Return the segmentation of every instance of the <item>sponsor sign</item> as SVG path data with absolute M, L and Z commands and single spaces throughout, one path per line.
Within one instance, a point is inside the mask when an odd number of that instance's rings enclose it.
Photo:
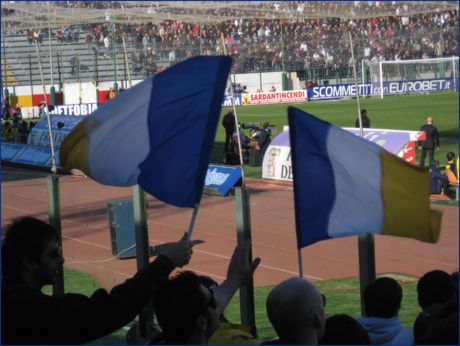
M 416 138 L 420 139 L 420 135 L 426 133 L 418 131 L 391 130 L 383 129 L 364 129 L 364 138 L 381 146 L 390 152 L 413 164 L 416 164 L 415 147 Z M 264 156 L 262 168 L 262 178 L 286 181 L 293 181 L 292 171 L 291 154 L 289 134 L 288 129 L 278 135 L 270 144 Z M 360 136 L 360 132 L 359 128 L 342 128 L 358 136 Z
M 67 134 L 83 119 L 81 116 L 72 116 L 68 115 L 66 116 L 55 115 L 50 116 L 51 126 L 53 137 L 55 147 L 58 148 Z M 47 118 L 46 116 L 41 118 L 31 130 L 27 139 L 27 144 L 31 146 L 50 147 L 50 142 Z
M 49 114 L 58 115 L 82 116 L 83 116 L 91 114 L 94 111 L 98 108 L 98 104 L 96 103 L 87 103 L 85 104 L 79 104 L 61 105 L 55 106 L 55 109 Z
M 290 91 L 271 92 L 263 93 L 254 93 L 242 94 L 242 105 L 261 104 L 271 104 L 286 103 L 303 102 L 307 102 L 307 95 L 306 90 L 294 90 Z
M 411 163 L 415 165 L 416 163 L 416 142 L 412 141 L 411 140 L 397 155 L 406 161 Z
M 22 150 L 24 146 L 19 144 L 9 143 L 1 143 L 1 160 L 4 161 L 9 161 L 13 160 L 20 150 Z
M 293 181 L 292 173 L 291 154 L 290 146 L 289 131 L 284 131 L 275 137 L 267 149 L 263 159 L 262 168 L 262 176 L 263 178 L 287 181 Z
M 205 184 L 204 186 L 205 192 L 217 194 L 222 196 L 226 196 L 242 177 L 241 170 L 239 166 L 227 166 L 209 165 L 208 168 L 205 180 Z
M 435 91 L 451 90 L 455 90 L 455 84 L 453 78 L 439 78 L 437 79 L 429 79 L 406 81 L 385 81 L 383 84 L 383 93 L 386 95 L 394 95 L 410 93 L 415 93 Z M 336 85 L 310 87 L 308 93 L 311 99 L 331 99 L 351 97 L 356 96 L 356 88 L 355 84 L 338 84 Z M 381 86 L 374 84 L 359 84 L 358 88 L 360 96 L 381 95 Z
M 51 168 L 52 166 L 51 149 L 44 147 L 37 147 L 20 144 L 6 143 L 2 143 L 1 146 L 2 151 L 1 156 L 2 161 L 6 161 L 14 163 L 18 163 L 27 165 L 43 167 L 47 167 Z M 55 153 L 56 166 L 60 169 L 59 153 L 57 150 Z

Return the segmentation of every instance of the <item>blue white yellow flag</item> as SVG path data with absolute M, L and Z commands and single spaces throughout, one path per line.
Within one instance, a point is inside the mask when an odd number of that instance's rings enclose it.
M 427 171 L 408 163 L 377 145 L 319 119 L 312 115 L 289 106 L 288 113 L 294 188 L 296 224 L 298 248 L 326 239 L 369 233 L 408 237 L 431 243 L 437 242 L 440 230 L 441 213 L 430 209 L 430 181 Z
M 180 207 L 192 207 L 200 201 L 207 169 L 211 155 L 224 92 L 231 65 L 231 58 L 220 56 L 191 58 L 145 80 L 113 98 L 79 123 L 70 134 L 66 136 L 60 148 L 60 161 L 66 169 L 78 168 L 100 183 L 115 186 L 130 186 L 138 184 L 146 191 L 155 197 L 167 203 Z

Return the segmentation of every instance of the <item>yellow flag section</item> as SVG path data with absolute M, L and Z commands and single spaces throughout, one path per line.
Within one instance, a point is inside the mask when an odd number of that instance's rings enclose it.
M 382 188 L 384 211 L 384 224 L 381 234 L 396 236 L 413 238 L 424 242 L 435 243 L 439 237 L 442 213 L 438 211 L 430 209 L 430 194 L 429 175 L 426 169 L 416 167 L 393 155 L 388 152 L 383 150 L 380 154 L 382 163 Z
M 60 147 L 59 155 L 61 164 L 67 169 L 77 168 L 84 172 L 86 175 L 91 177 L 91 175 L 88 164 L 88 139 L 86 131 L 87 119 L 85 119 L 80 122 L 77 125 L 65 138 L 63 142 Z

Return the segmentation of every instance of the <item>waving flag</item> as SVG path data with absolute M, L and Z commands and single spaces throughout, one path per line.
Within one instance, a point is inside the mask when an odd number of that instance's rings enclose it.
M 227 80 L 231 65 L 231 57 L 193 57 L 147 79 L 115 97 L 79 123 L 70 134 L 66 136 L 60 148 L 60 161 L 66 169 L 78 168 L 100 183 L 115 186 L 131 186 L 137 183 L 146 191 L 162 201 L 180 207 L 192 207 L 200 200 L 206 173 L 211 154 L 222 101 Z
M 377 144 L 370 142 L 293 107 L 289 107 L 288 112 L 294 186 L 296 223 L 298 248 L 326 239 L 369 233 L 406 237 L 432 243 L 437 241 L 440 229 L 441 213 L 430 210 L 429 191 L 429 174 L 424 170 L 410 164 L 388 152 Z

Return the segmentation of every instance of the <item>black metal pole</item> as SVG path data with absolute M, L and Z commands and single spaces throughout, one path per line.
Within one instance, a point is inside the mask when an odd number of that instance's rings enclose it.
M 60 55 L 58 51 L 57 54 L 57 65 L 58 71 L 59 87 L 59 92 L 62 92 L 62 85 L 61 70 L 60 59 Z
M 32 113 L 33 117 L 35 117 L 34 110 L 35 112 L 33 101 L 33 94 L 34 96 L 33 87 L 32 70 L 31 56 L 30 53 L 28 57 L 29 67 L 29 82 L 31 90 L 31 97 L 32 109 Z

